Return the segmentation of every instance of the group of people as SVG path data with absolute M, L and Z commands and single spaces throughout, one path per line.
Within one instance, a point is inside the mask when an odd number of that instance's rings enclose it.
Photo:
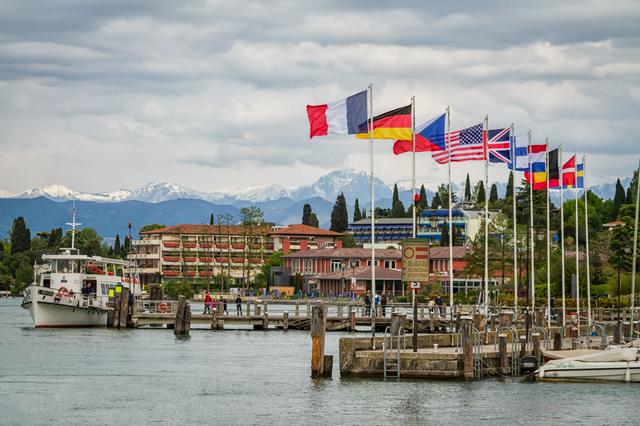
M 218 301 L 210 295 L 211 294 L 206 290 L 204 300 L 204 314 L 212 314 L 212 309 L 216 309 L 218 305 Z M 242 299 L 240 295 L 238 295 L 235 300 L 236 306 L 236 315 L 243 315 L 242 308 Z M 223 314 L 229 315 L 227 308 L 227 299 L 224 297 L 222 297 L 219 302 L 222 309 Z
M 379 306 L 380 308 L 380 315 L 385 317 L 386 313 L 386 307 L 388 300 L 385 291 L 383 291 L 380 293 L 376 293 L 372 299 L 370 291 L 367 291 L 364 298 L 365 310 L 365 315 L 370 317 L 372 304 L 377 313 Z

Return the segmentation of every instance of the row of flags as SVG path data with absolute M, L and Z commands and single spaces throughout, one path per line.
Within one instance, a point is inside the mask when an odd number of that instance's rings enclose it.
M 584 189 L 584 164 L 577 164 L 575 154 L 559 168 L 559 148 L 549 150 L 547 144 L 528 144 L 515 136 L 512 128 L 494 129 L 484 129 L 483 124 L 479 124 L 460 130 L 452 131 L 447 135 L 445 128 L 446 114 L 441 114 L 415 127 L 415 152 L 431 152 L 432 157 L 438 164 L 445 164 L 449 162 L 486 161 L 496 164 L 503 164 L 511 170 L 525 172 L 525 180 L 532 185 L 532 190 L 559 189 Z M 310 138 L 331 134 L 351 134 L 360 139 L 370 139 L 367 104 L 367 92 L 363 91 L 345 99 L 324 105 L 308 105 L 307 110 L 310 126 Z M 394 139 L 393 151 L 395 155 L 413 152 L 412 129 L 412 105 L 407 105 L 373 117 L 373 139 Z

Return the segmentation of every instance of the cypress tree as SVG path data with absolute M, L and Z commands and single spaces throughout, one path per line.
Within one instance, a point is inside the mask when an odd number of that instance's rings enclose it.
M 363 219 L 367 218 L 367 212 L 365 208 L 362 209 L 361 218 Z
M 392 203 L 391 216 L 397 218 L 404 217 L 406 214 L 404 206 L 402 202 L 399 198 L 397 184 L 394 184 L 394 188 L 393 192 Z
M 444 247 L 449 245 L 449 226 L 448 222 L 444 222 L 444 223 L 441 230 L 440 241 L 440 246 Z
M 634 173 L 629 185 L 627 189 L 627 203 L 630 204 L 635 204 L 635 198 L 637 193 L 638 177 L 638 172 L 637 169 Z
M 311 212 L 309 216 L 309 221 L 308 225 L 314 227 L 319 228 L 319 221 L 315 213 Z
M 494 184 L 496 183 L 492 184 L 490 192 L 489 201 L 490 203 L 494 203 L 499 200 L 498 192 L 496 184 Z
M 301 222 L 301 224 L 306 225 L 310 225 L 310 216 L 312 213 L 312 209 L 310 205 L 311 204 L 304 204 L 303 208 L 303 212 Z
M 31 241 L 30 230 L 26 227 L 26 223 L 23 217 L 19 216 L 14 220 L 10 236 L 11 244 L 11 253 L 13 254 L 18 253 L 29 250 Z
M 127 236 L 125 236 L 124 243 L 122 250 L 122 254 L 125 255 L 130 252 L 130 247 L 131 243 L 129 237 Z
M 431 207 L 433 209 L 437 209 L 442 205 L 439 192 L 436 192 L 432 200 Z
M 209 225 L 215 225 L 215 223 L 214 214 L 212 213 L 211 212 Z
M 469 174 L 467 173 L 465 184 L 464 201 L 466 202 L 470 202 L 471 200 L 471 187 Z
M 427 196 L 426 191 L 424 184 L 422 184 L 420 189 L 418 206 L 420 210 L 424 210 L 428 208 Z
M 505 194 L 505 199 L 511 198 L 513 195 L 513 171 L 510 171 Z
M 477 205 L 484 204 L 486 197 L 486 195 L 483 181 L 482 180 L 478 182 L 476 193 L 476 201 Z
M 119 234 L 117 234 L 115 238 L 114 244 L 113 247 L 113 255 L 120 257 L 122 254 L 122 248 L 119 236 Z
M 612 219 L 616 219 L 619 212 L 620 206 L 626 202 L 626 195 L 624 189 L 621 184 L 619 177 L 616 182 L 615 196 L 614 197 L 613 204 Z
M 348 215 L 346 205 L 346 201 L 343 193 L 338 195 L 331 214 L 331 223 L 330 230 L 337 232 L 345 232 L 348 227 Z
M 51 230 L 47 243 L 48 247 L 56 247 L 60 244 L 62 237 L 62 229 L 60 228 L 56 228 Z
M 353 219 L 353 222 L 356 222 L 362 219 L 361 210 L 359 206 L 359 201 L 356 197 L 354 205 Z

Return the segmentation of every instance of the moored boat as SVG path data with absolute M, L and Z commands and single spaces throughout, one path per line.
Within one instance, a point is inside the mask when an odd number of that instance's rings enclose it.
M 595 352 L 590 354 L 550 360 L 537 370 L 536 375 L 539 380 L 546 381 L 601 381 L 628 382 L 640 383 L 640 363 L 637 347 L 625 347 Z

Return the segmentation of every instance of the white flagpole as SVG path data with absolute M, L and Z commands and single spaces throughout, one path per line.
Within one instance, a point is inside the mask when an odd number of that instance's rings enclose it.
M 558 155 L 559 159 L 559 177 L 560 199 L 561 230 L 561 280 L 562 302 L 562 326 L 566 325 L 566 307 L 565 284 L 565 265 L 564 226 L 564 219 L 563 206 L 564 202 L 563 197 L 563 166 L 564 164 L 562 158 L 562 145 L 560 145 L 558 149 L 559 151 Z M 549 177 L 547 174 L 547 180 Z
M 518 299 L 518 277 L 517 254 L 517 229 L 516 186 L 516 168 L 517 164 L 516 149 L 516 140 L 514 126 L 513 123 L 511 127 L 512 141 L 512 193 L 513 215 L 513 255 L 514 275 L 513 273 L 514 281 L 514 309 L 517 315 Z
M 584 194 L 585 216 L 585 252 L 586 258 L 587 302 L 587 310 L 588 324 L 590 327 L 592 323 L 591 308 L 590 270 L 589 247 L 589 234 L 588 211 L 588 199 L 586 181 L 586 159 L 583 155 L 583 186 Z
M 371 297 L 373 301 L 375 295 L 376 285 L 375 251 L 375 202 L 374 179 L 373 143 L 374 139 L 373 118 L 373 97 L 372 84 L 369 85 L 370 101 L 369 123 L 370 143 L 370 168 L 371 180 L 370 184 L 371 186 L 370 190 L 371 194 L 371 293 Z M 372 316 L 375 316 L 375 308 L 371 310 Z M 375 329 L 371 331 L 375 334 Z
M 449 290 L 451 314 L 453 319 L 453 307 L 454 303 L 453 292 L 453 241 L 452 234 L 453 230 L 452 223 L 452 209 L 451 166 L 450 136 L 450 106 L 447 106 L 446 112 L 447 114 L 447 122 L 446 143 L 448 154 L 448 202 L 449 212 L 448 210 L 449 218 Z
M 533 205 L 533 185 L 535 181 L 532 171 L 531 156 L 531 129 L 528 132 L 528 144 L 529 166 L 529 171 L 531 179 L 531 184 L 529 185 L 530 199 L 530 233 L 528 233 L 528 238 L 530 238 L 530 255 L 531 259 L 530 263 L 531 271 L 528 278 L 529 280 L 529 288 L 531 299 L 531 303 L 532 315 L 535 308 L 535 264 L 534 257 L 535 251 L 534 224 L 534 220 L 533 216 L 534 212 Z
M 411 117 L 412 125 L 412 192 L 411 196 L 412 210 L 412 234 L 413 238 L 416 238 L 416 202 L 414 201 L 414 197 L 416 193 L 416 151 L 415 128 L 415 96 L 412 96 L 411 101 L 412 119 Z
M 485 229 L 484 264 L 484 294 L 485 314 L 488 315 L 489 303 L 489 267 L 488 244 L 489 235 L 488 222 L 489 219 L 488 210 L 489 189 L 488 184 L 488 165 L 489 161 L 488 154 L 488 115 L 486 115 L 484 121 L 483 142 L 484 146 L 485 162 L 485 216 L 484 231 Z
M 549 175 L 549 144 L 547 137 L 545 141 L 546 146 L 545 151 L 545 172 L 547 176 L 546 183 L 546 240 L 547 248 L 546 246 L 547 274 L 547 320 L 548 328 L 551 329 L 551 306 L 550 263 L 550 212 L 549 181 L 548 177 Z
M 635 296 L 636 274 L 637 250 L 638 231 L 638 227 L 640 204 L 640 163 L 639 161 L 638 174 L 636 196 L 635 223 L 634 227 L 633 250 L 632 264 L 631 293 L 631 311 L 630 334 L 630 339 L 633 340 L 634 320 Z
M 576 308 L 577 322 L 578 328 L 580 325 L 580 291 L 579 287 L 580 283 L 579 276 L 579 260 L 578 256 L 579 250 L 579 223 L 578 216 L 579 218 L 578 200 L 579 202 L 577 183 L 577 153 L 574 152 L 574 177 L 575 183 L 574 187 L 575 209 L 575 256 L 576 270 L 575 274 L 576 278 Z

